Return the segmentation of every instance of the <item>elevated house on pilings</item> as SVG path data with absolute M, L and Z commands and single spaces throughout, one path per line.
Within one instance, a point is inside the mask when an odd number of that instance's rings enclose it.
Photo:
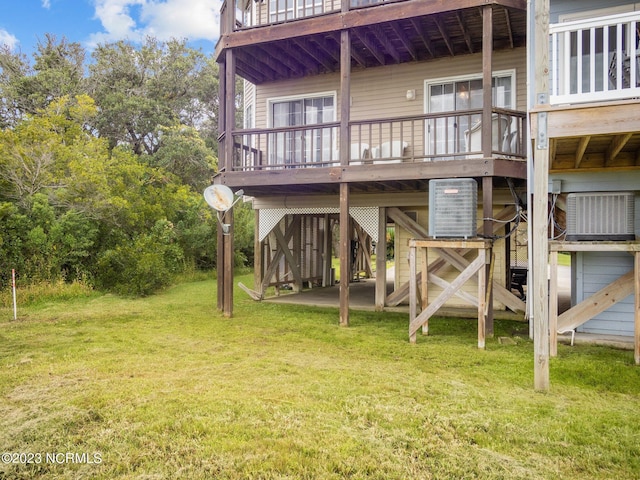
M 214 181 L 250 196 L 256 213 L 254 290 L 261 296 L 268 287 L 288 284 L 295 290 L 332 283 L 331 257 L 340 256 L 340 323 L 349 323 L 349 279 L 375 274 L 375 307 L 382 311 L 385 306 L 409 301 L 409 239 L 429 236 L 429 180 L 469 178 L 477 182 L 477 235 L 490 240 L 495 261 L 491 271 L 490 306 L 486 311 L 490 334 L 493 307 L 524 311 L 524 304 L 518 293 L 511 292 L 511 269 L 515 256 L 510 231 L 520 222 L 527 176 L 526 73 L 526 0 L 295 0 L 227 0 L 223 5 L 221 36 L 215 52 L 221 75 L 219 172 Z M 233 313 L 233 214 L 230 210 L 224 220 L 231 225 L 229 235 L 219 234 L 218 306 L 227 316 Z M 478 252 L 444 248 L 451 251 L 441 259 L 429 258 L 429 299 L 443 291 Z M 385 257 L 388 227 L 395 229 L 395 279 L 392 293 L 386 290 Z M 236 126 L 235 81 L 238 76 L 245 80 L 244 126 Z M 473 301 L 477 288 L 471 284 L 449 300 L 448 304 L 461 306 Z M 526 247 L 520 253 L 520 262 L 526 262 Z
M 549 326 L 543 325 L 539 333 L 550 332 L 550 355 L 556 354 L 557 334 L 572 333 L 624 336 L 635 341 L 635 362 L 640 364 L 640 191 L 640 4 L 626 0 L 593 0 L 582 2 L 567 0 L 533 0 L 531 4 L 536 13 L 535 40 L 530 42 L 538 51 L 531 56 L 530 84 L 537 86 L 532 90 L 531 137 L 533 147 L 534 211 L 532 226 L 533 262 L 541 267 L 531 286 L 535 291 L 534 322 L 544 323 L 548 316 Z M 556 270 L 558 254 L 571 255 L 572 306 L 558 316 Z M 547 260 L 552 265 L 547 305 Z M 541 348 L 541 357 L 549 355 Z M 549 364 L 542 359 L 538 364 Z

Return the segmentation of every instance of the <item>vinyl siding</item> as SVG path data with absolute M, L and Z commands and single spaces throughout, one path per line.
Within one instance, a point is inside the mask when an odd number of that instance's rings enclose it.
M 425 80 L 429 80 L 474 74 L 481 75 L 482 67 L 482 54 L 476 54 L 423 62 L 409 63 L 369 69 L 353 69 L 351 88 L 351 120 L 353 121 L 423 114 L 425 110 L 424 101 Z M 340 75 L 335 73 L 259 85 L 256 89 L 256 128 L 267 128 L 268 108 L 268 99 L 290 96 L 310 95 L 320 92 L 336 92 L 336 109 L 339 121 L 340 89 Z M 493 71 L 516 70 L 516 109 L 526 110 L 526 88 L 525 59 L 526 49 L 522 49 L 494 52 Z M 406 90 L 416 90 L 416 100 L 406 100 Z
M 577 255 L 578 273 L 581 279 L 578 283 L 579 289 L 577 297 L 578 302 L 584 300 L 621 276 L 633 269 L 633 257 L 625 253 L 585 252 Z M 579 332 L 619 335 L 634 335 L 634 297 L 630 295 L 578 328 Z

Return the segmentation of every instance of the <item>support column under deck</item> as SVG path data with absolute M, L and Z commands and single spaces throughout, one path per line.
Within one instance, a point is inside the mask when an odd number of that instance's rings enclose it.
M 384 311 L 386 295 L 386 285 L 387 281 L 386 276 L 386 252 L 387 248 L 386 237 L 386 208 L 380 206 L 379 210 L 378 229 L 378 237 L 376 247 L 376 260 L 375 293 L 375 311 Z

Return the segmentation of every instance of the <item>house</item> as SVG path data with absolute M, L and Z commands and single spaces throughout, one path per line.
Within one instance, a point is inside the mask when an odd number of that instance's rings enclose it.
M 529 64 L 531 119 L 531 136 L 534 154 L 531 175 L 535 184 L 531 190 L 534 212 L 531 231 L 535 263 L 540 264 L 540 272 L 534 273 L 533 318 L 540 323 L 543 338 L 548 307 L 551 355 L 555 354 L 557 334 L 565 332 L 580 332 L 635 337 L 635 362 L 640 363 L 640 247 L 639 242 L 640 226 L 640 3 L 629 1 L 601 1 L 537 0 L 532 2 L 531 30 L 536 51 L 532 53 Z M 556 299 L 556 268 L 558 252 L 571 255 L 572 281 L 572 308 L 558 317 Z M 550 304 L 545 306 L 547 254 L 551 257 Z
M 429 237 L 430 180 L 460 179 L 474 184 L 472 213 L 459 220 L 489 242 L 494 260 L 481 267 L 489 275 L 487 329 L 490 335 L 493 308 L 525 311 L 521 295 L 511 290 L 511 269 L 517 256 L 513 231 L 526 229 L 527 127 L 526 0 L 451 0 L 446 2 L 427 0 L 228 0 L 223 4 L 221 36 L 215 52 L 221 75 L 219 172 L 213 182 L 250 196 L 256 213 L 254 290 L 261 296 L 268 287 L 301 289 L 332 284 L 331 257 L 338 253 L 340 260 L 340 324 L 349 323 L 349 280 L 376 273 L 375 306 L 378 310 L 407 300 L 409 293 L 408 239 Z M 437 298 L 478 253 L 444 240 L 439 253 L 429 257 L 429 299 Z M 233 303 L 233 209 L 225 213 L 224 222 L 231 226 L 227 235 L 219 231 L 218 307 L 230 317 Z M 385 257 L 388 228 L 394 230 L 396 267 L 393 292 L 386 289 Z M 473 302 L 477 287 L 471 282 L 446 301 L 448 305 L 461 306 Z M 236 125 L 236 78 L 244 80 L 243 125 Z M 526 263 L 526 245 L 521 245 L 520 260 Z

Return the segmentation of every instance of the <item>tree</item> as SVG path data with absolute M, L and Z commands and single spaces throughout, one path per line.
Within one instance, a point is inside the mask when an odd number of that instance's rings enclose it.
M 7 46 L 0 47 L 0 114 L 0 128 L 13 127 L 27 115 L 33 115 L 42 110 L 47 108 L 49 104 L 65 96 L 73 97 L 85 92 L 84 81 L 84 69 L 85 51 L 79 43 L 69 42 L 63 36 L 59 41 L 55 35 L 46 34 L 43 42 L 39 42 L 34 56 L 34 63 L 31 67 L 25 55 L 12 53 Z
M 201 191 L 209 184 L 217 162 L 195 129 L 187 126 L 179 126 L 175 127 L 166 127 L 161 129 L 162 136 L 160 142 L 161 147 L 153 157 L 151 161 L 152 165 L 161 167 L 174 174 L 181 179 L 184 184 L 192 186 L 197 191 Z
M 93 154 L 95 148 L 92 144 L 100 141 L 85 130 L 91 117 L 95 115 L 96 110 L 92 100 L 86 96 L 79 96 L 74 99 L 63 97 L 52 102 L 37 115 L 29 114 L 13 128 L 0 130 L 0 185 L 4 186 L 1 198 L 15 201 L 23 207 L 27 207 L 31 197 L 46 188 L 52 190 L 63 187 L 67 181 L 66 168 L 71 159 Z
M 126 144 L 138 155 L 156 153 L 160 147 L 161 128 L 184 124 L 194 127 L 207 116 L 206 107 L 198 99 L 206 83 L 201 74 L 206 59 L 199 51 L 188 48 L 184 40 L 173 40 L 161 42 L 149 37 L 146 41 L 138 50 L 130 43 L 123 41 L 99 46 L 93 53 L 94 63 L 89 66 L 89 92 L 95 99 L 101 110 L 96 124 L 101 136 L 108 137 L 111 147 Z

